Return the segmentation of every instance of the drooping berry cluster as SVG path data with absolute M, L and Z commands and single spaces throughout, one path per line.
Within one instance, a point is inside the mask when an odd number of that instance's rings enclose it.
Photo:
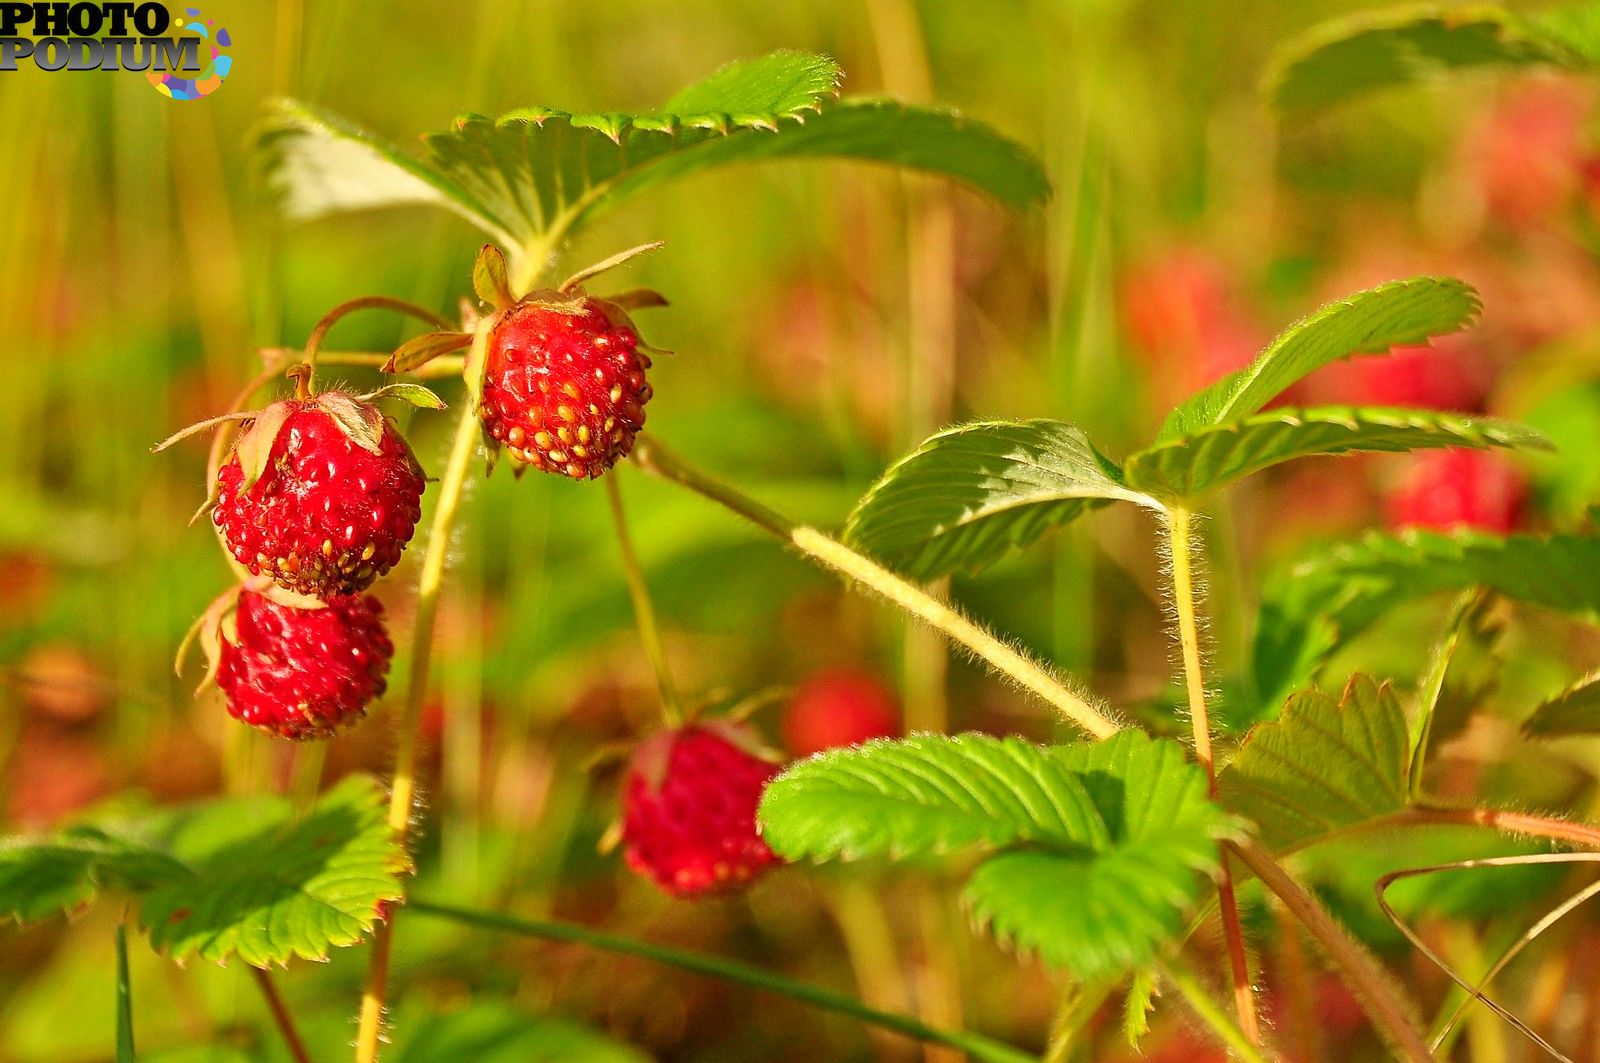
M 417 525 L 425 480 L 404 439 L 370 400 L 337 391 L 308 395 L 274 403 L 250 416 L 217 474 L 212 518 L 227 551 L 252 578 L 219 598 L 200 623 L 215 679 L 232 717 L 286 739 L 323 738 L 364 715 L 369 704 L 383 693 L 393 650 L 378 600 L 362 593 L 398 562 Z
M 277 603 L 262 595 L 246 589 L 239 594 L 232 621 L 222 629 L 216 683 L 226 697 L 228 713 L 244 722 L 289 739 L 325 738 L 347 723 L 364 716 L 367 705 L 383 694 L 394 648 L 385 628 L 381 603 L 369 594 L 332 599 L 322 609 L 306 609 Z
M 597 478 L 630 452 L 645 420 L 644 407 L 654 393 L 645 376 L 652 363 L 627 315 L 618 306 L 580 293 L 570 296 L 552 294 L 552 299 L 531 298 L 507 308 L 490 334 L 480 412 L 486 433 L 520 464 L 580 480 Z
M 757 833 L 756 812 L 763 790 L 779 766 L 749 751 L 746 733 L 727 725 L 707 723 L 661 732 L 638 746 L 624 782 L 622 831 L 625 861 L 635 871 L 652 879 L 667 893 L 685 900 L 741 890 L 779 859 Z
M 287 402 L 271 441 L 251 441 L 249 433 L 274 426 L 265 415 L 246 430 L 240 445 L 219 472 L 213 518 L 231 555 L 251 573 L 268 577 L 286 589 L 319 598 L 362 592 L 397 563 L 419 520 L 424 480 L 406 442 L 388 421 L 377 416 L 376 446 L 352 433 L 327 403 L 337 392 L 307 400 Z M 247 440 L 266 450 L 265 463 L 252 483 L 243 462 Z M 349 400 L 366 417 L 366 410 Z

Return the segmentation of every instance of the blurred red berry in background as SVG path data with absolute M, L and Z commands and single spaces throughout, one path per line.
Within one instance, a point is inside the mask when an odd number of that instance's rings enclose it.
M 1347 404 L 1403 407 L 1460 412 L 1481 412 L 1492 384 L 1493 367 L 1480 351 L 1466 341 L 1450 338 L 1419 346 L 1397 346 L 1384 356 L 1363 355 L 1330 364 L 1306 380 L 1302 393 L 1306 404 Z
M 1586 161 L 1585 131 L 1592 106 L 1588 91 L 1568 81 L 1540 80 L 1522 84 L 1505 95 L 1464 138 L 1469 170 L 1489 212 L 1515 226 L 1546 224 L 1567 211 L 1583 187 Z
M 1389 497 L 1388 512 L 1390 527 L 1447 530 L 1461 526 L 1504 534 L 1518 527 L 1527 495 L 1526 477 L 1504 457 L 1492 451 L 1453 449 L 1417 455 L 1403 479 Z
M 858 745 L 873 738 L 898 736 L 901 732 L 899 699 L 880 678 L 862 670 L 842 668 L 815 673 L 801 684 L 790 701 L 783 723 L 784 742 L 794 757 L 805 757 L 828 749 Z
M 1127 272 L 1120 286 L 1120 311 L 1123 324 L 1136 349 L 1145 356 L 1155 374 L 1156 400 L 1168 404 L 1250 363 L 1270 336 L 1246 310 L 1238 287 L 1225 264 L 1205 249 L 1180 246 Z

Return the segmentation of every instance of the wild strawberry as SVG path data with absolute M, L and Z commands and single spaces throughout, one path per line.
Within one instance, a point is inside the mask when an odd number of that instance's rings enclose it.
M 766 783 L 777 772 L 777 765 L 750 752 L 747 733 L 726 724 L 704 723 L 658 733 L 637 747 L 624 783 L 622 836 L 626 861 L 633 870 L 654 880 L 665 892 L 688 900 L 743 889 L 778 859 L 756 832 L 756 810 Z
M 367 705 L 383 693 L 394 648 L 384 626 L 382 605 L 372 596 L 354 596 L 331 599 L 323 609 L 307 609 L 276 603 L 266 596 L 244 588 L 238 594 L 236 608 L 216 633 L 215 681 L 225 695 L 229 714 L 244 722 L 290 739 L 323 738 L 364 715 Z
M 1305 389 L 1307 401 L 1467 412 L 1480 412 L 1490 389 L 1491 368 L 1480 353 L 1446 339 L 1432 345 L 1394 347 L 1385 356 L 1360 356 L 1331 364 L 1307 379 Z
M 405 441 L 372 403 L 332 390 L 309 398 L 283 401 L 263 409 L 243 431 L 217 478 L 217 501 L 212 515 L 228 550 L 250 573 L 269 577 L 288 590 L 324 599 L 361 592 L 397 563 L 419 520 L 424 478 Z
M 625 311 L 619 305 L 574 291 L 538 293 L 505 309 L 489 335 L 480 411 L 486 433 L 522 465 L 581 480 L 599 477 L 630 452 L 645 419 L 644 407 L 654 393 L 645 376 L 652 363 Z
M 851 669 L 837 669 L 814 674 L 799 686 L 789 704 L 783 725 L 785 743 L 793 756 L 806 757 L 832 748 L 858 745 L 873 738 L 897 736 L 901 731 L 899 705 L 896 696 L 882 681 L 867 672 Z
M 1506 459 L 1492 452 L 1462 449 L 1453 449 L 1417 455 L 1414 464 L 1388 501 L 1389 525 L 1397 528 L 1414 527 L 1444 530 L 1464 526 L 1504 534 L 1517 528 L 1527 493 L 1527 482 L 1521 473 Z
M 1156 373 L 1156 386 L 1173 394 L 1156 396 L 1162 401 L 1178 398 L 1248 364 L 1268 337 L 1248 313 L 1225 264 L 1204 248 L 1177 248 L 1132 270 L 1120 283 L 1120 315 L 1134 347 L 1148 359 Z

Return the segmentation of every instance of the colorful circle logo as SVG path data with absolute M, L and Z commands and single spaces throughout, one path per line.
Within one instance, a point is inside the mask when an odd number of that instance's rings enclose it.
M 179 32 L 200 38 L 200 46 L 203 60 L 205 51 L 209 48 L 209 60 L 198 74 L 188 71 L 150 71 L 145 75 L 158 92 L 172 99 L 184 101 L 203 98 L 216 91 L 230 74 L 232 60 L 228 52 L 232 42 L 228 29 L 215 26 L 213 19 L 202 19 L 200 10 L 196 8 L 185 8 L 185 17 L 174 19 L 172 25 Z

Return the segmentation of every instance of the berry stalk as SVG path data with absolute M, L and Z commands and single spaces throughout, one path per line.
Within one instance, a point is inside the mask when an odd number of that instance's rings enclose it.
M 686 464 L 683 460 L 654 441 L 640 440 L 632 458 L 652 473 L 701 494 L 793 545 L 815 562 L 863 586 L 959 644 L 1004 677 L 1050 704 L 1065 718 L 1097 738 L 1107 737 L 1121 728 L 1098 699 L 1070 688 L 1042 663 L 1021 652 L 947 604 L 820 531 L 792 521 L 776 511 Z
M 1197 759 L 1205 769 L 1211 799 L 1217 797 L 1217 781 L 1212 751 L 1200 645 L 1197 595 L 1194 574 L 1194 546 L 1191 527 L 1192 515 L 1188 509 L 1177 505 L 1168 508 L 1168 529 L 1170 537 L 1172 596 L 1175 611 Z M 1219 852 L 1218 901 L 1227 947 L 1235 1001 L 1241 1028 L 1252 1045 L 1260 1044 L 1259 1025 L 1227 850 Z
M 677 727 L 685 721 L 662 641 L 652 600 L 630 535 L 617 477 L 614 472 L 604 479 L 638 631 L 656 677 L 665 721 L 668 727 Z
M 415 795 L 415 774 L 421 710 L 426 693 L 438 607 L 452 532 L 479 442 L 479 421 L 472 402 L 462 402 L 447 468 L 441 483 L 420 573 L 406 698 L 401 719 L 389 811 L 389 824 L 403 844 L 408 836 Z M 357 1063 L 373 1063 L 377 1059 L 393 933 L 391 916 L 376 925 L 366 986 L 363 993 L 355 1055 Z M 477 325 L 467 365 L 481 365 L 491 319 L 486 319 Z

